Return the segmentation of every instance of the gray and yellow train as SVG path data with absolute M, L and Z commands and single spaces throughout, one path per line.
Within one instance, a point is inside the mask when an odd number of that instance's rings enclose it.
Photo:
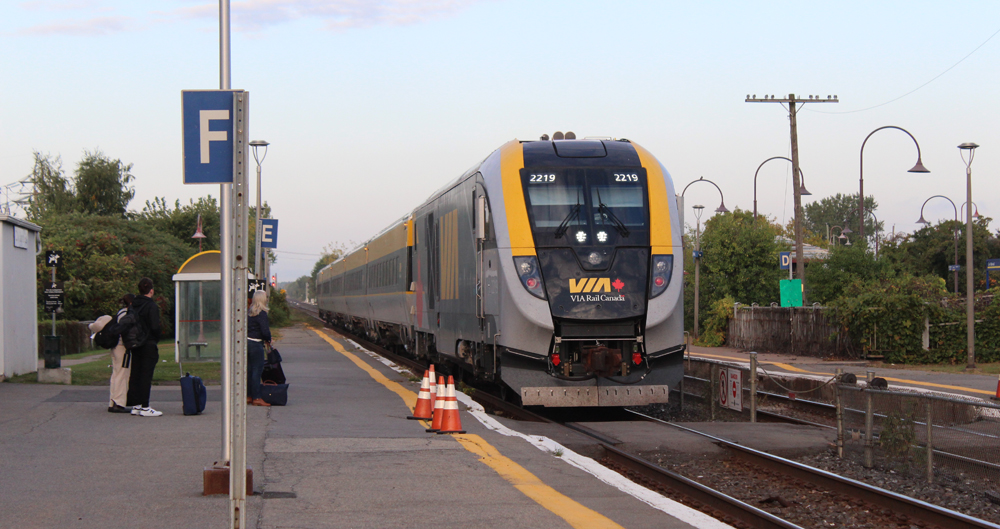
M 643 148 L 627 140 L 558 140 L 510 141 L 384 230 L 320 271 L 317 282 L 320 317 L 329 322 L 412 356 L 451 364 L 455 372 L 490 381 L 515 392 L 522 404 L 561 407 L 642 405 L 667 402 L 670 389 L 677 389 L 683 374 L 683 306 L 681 234 L 671 178 L 659 161 Z

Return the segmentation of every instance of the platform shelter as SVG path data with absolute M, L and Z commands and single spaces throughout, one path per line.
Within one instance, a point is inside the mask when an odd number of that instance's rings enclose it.
M 0 379 L 36 371 L 38 362 L 37 274 L 36 255 L 41 251 L 40 226 L 5 214 L 0 214 Z
M 181 362 L 194 361 L 219 361 L 221 357 L 221 253 L 217 251 L 204 251 L 193 256 L 186 261 L 172 278 L 175 284 L 176 313 L 175 320 L 176 337 L 175 346 L 175 361 Z

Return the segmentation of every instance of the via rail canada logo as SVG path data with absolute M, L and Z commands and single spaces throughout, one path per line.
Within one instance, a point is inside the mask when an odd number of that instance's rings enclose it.
M 621 290 L 625 285 L 618 277 L 612 282 L 610 278 L 586 278 L 576 279 L 570 278 L 569 283 L 570 297 L 573 302 L 592 302 L 625 301 L 625 296 L 621 294 Z M 617 295 L 608 295 L 611 291 L 612 287 L 617 291 Z

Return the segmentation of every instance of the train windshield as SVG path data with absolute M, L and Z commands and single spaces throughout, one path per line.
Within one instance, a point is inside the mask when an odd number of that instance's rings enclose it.
M 521 174 L 529 214 L 536 246 L 543 247 L 588 246 L 643 246 L 649 244 L 648 223 L 648 202 L 645 170 L 640 168 L 619 169 L 609 168 L 559 168 L 555 169 L 523 169 Z

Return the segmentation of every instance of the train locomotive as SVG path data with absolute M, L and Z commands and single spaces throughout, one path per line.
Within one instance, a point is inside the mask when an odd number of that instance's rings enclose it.
M 381 232 L 321 270 L 316 278 L 319 316 L 329 324 L 362 335 L 400 353 L 450 364 L 455 374 L 493 382 L 528 406 L 570 407 L 642 405 L 667 402 L 671 388 L 677 391 L 683 375 L 683 297 L 681 232 L 671 177 L 655 157 L 632 141 L 609 139 L 510 141 Z

